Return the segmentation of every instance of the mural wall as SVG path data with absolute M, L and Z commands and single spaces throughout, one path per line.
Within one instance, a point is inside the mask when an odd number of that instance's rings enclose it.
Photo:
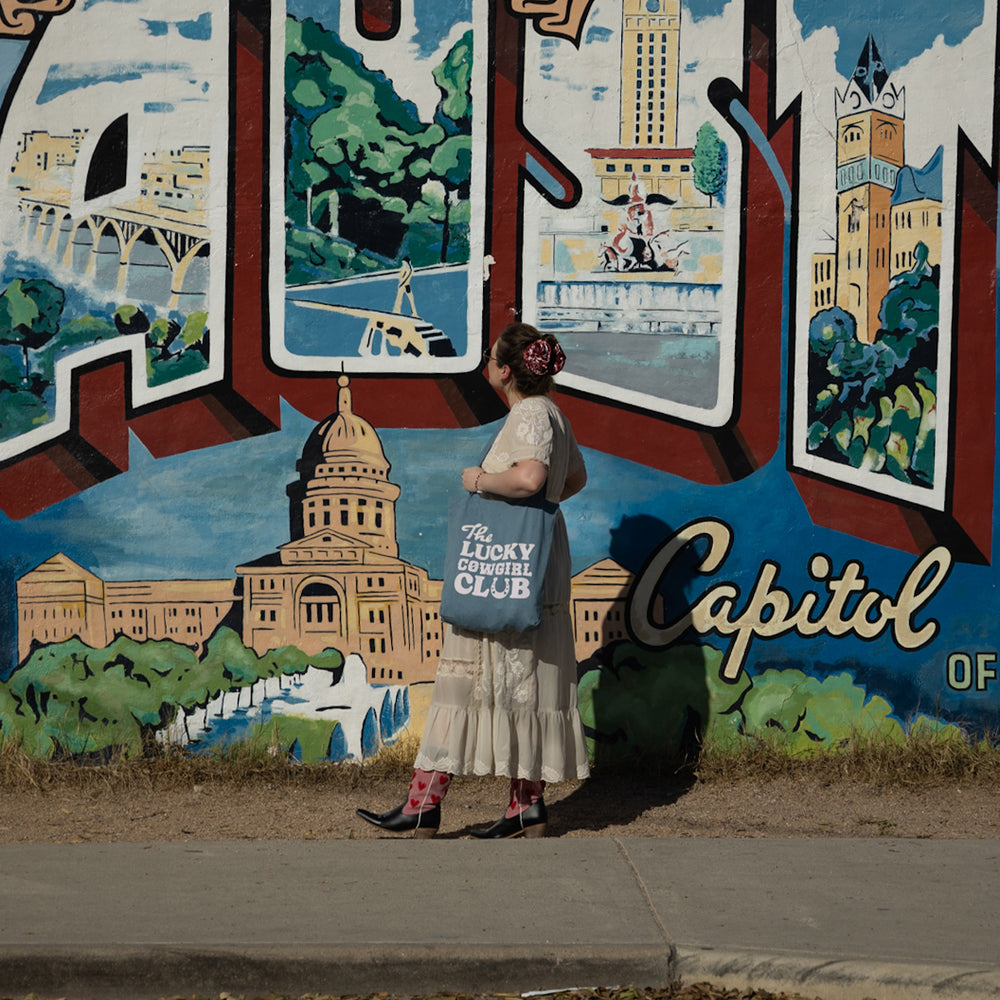
M 0 507 L 0 735 L 35 754 L 101 756 L 170 741 L 200 751 L 245 738 L 303 760 L 362 758 L 422 725 L 444 629 L 439 617 L 446 506 L 506 411 L 481 374 L 483 349 L 515 317 L 556 333 L 569 356 L 556 395 L 586 453 L 589 487 L 564 505 L 574 557 L 572 598 L 581 709 L 595 760 L 674 752 L 696 736 L 740 740 L 779 730 L 801 748 L 832 746 L 858 732 L 995 731 L 998 715 L 994 494 L 996 483 L 996 6 L 993 0 L 870 5 L 771 0 L 462 0 L 230 0 L 229 4 L 151 0 L 0 0 L 0 164 Z
M 224 348 L 227 142 L 228 138 L 226 7 L 184 2 L 170 5 L 98 3 L 48 5 L 71 15 L 54 19 L 19 65 L 16 94 L 10 91 L 0 148 L 6 182 L 0 195 L 3 241 L 0 271 L 6 317 L 0 341 L 4 345 L 0 456 L 15 456 L 70 429 L 72 370 L 114 354 L 130 369 L 129 393 L 135 404 L 166 398 L 220 378 Z M 214 354 L 209 347 L 212 328 L 217 331 Z

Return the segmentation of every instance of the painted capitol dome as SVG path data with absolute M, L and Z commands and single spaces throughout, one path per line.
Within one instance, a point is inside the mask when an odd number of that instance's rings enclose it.
M 343 374 L 339 380 L 337 411 L 316 426 L 306 441 L 296 469 L 300 477 L 286 488 L 290 503 L 290 539 L 304 539 L 320 529 L 330 529 L 361 542 L 382 553 L 398 555 L 395 533 L 395 502 L 401 493 L 399 487 L 388 480 L 390 466 L 377 433 L 369 422 L 354 412 L 349 378 Z
M 316 426 L 305 443 L 301 459 L 297 466 L 298 471 L 307 472 L 323 464 L 335 464 L 340 458 L 355 456 L 360 459 L 364 457 L 372 464 L 384 464 L 387 475 L 389 467 L 379 436 L 371 424 L 362 417 L 354 413 L 348 375 L 343 375 L 339 377 L 338 404 L 337 411 Z

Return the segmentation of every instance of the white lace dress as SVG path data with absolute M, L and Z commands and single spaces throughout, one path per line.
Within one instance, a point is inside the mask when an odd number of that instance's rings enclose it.
M 559 511 L 545 580 L 543 617 L 539 628 L 526 632 L 483 633 L 447 626 L 423 739 L 415 764 L 418 768 L 459 774 L 498 775 L 534 780 L 556 781 L 586 777 L 589 772 L 585 743 L 577 703 L 576 659 L 569 607 L 571 564 L 565 523 Z M 546 497 L 558 503 L 567 476 L 583 468 L 583 460 L 569 424 L 554 403 L 544 395 L 515 402 L 481 467 L 490 474 L 504 471 L 519 461 L 535 458 L 547 466 Z

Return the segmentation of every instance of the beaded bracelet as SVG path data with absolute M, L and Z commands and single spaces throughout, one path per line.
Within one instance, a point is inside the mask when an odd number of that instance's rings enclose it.
M 479 492 L 478 489 L 479 480 L 484 473 L 484 470 L 480 469 L 480 472 L 478 473 L 474 482 L 474 487 L 473 492 Z

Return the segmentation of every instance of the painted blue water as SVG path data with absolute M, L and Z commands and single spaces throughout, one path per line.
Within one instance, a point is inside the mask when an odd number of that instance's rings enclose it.
M 6 252 L 0 270 L 0 291 L 17 277 L 46 279 L 64 290 L 65 298 L 62 322 L 87 315 L 110 319 L 120 304 L 127 302 L 140 306 L 151 320 L 161 315 L 181 321 L 185 318 L 178 312 L 168 313 L 165 307 L 159 307 L 139 297 L 128 298 L 116 293 L 109 295 L 108 291 L 70 277 L 64 272 L 50 266 L 43 260 L 24 256 L 16 252 Z
M 361 742 L 362 746 L 362 756 L 367 757 L 374 756 L 380 748 L 381 735 L 375 713 L 374 708 L 370 708 L 367 713 L 363 722 Z
M 358 358 L 359 346 L 366 327 L 366 319 L 295 306 L 296 300 L 309 300 L 392 312 L 398 288 L 396 271 L 383 274 L 342 280 L 335 283 L 293 287 L 286 292 L 285 329 L 285 348 L 294 355 L 307 356 Z M 464 265 L 416 270 L 411 280 L 412 291 L 419 315 L 445 333 L 451 341 L 457 355 L 466 353 L 468 342 L 468 269 Z M 404 299 L 402 309 L 403 315 L 410 315 L 409 301 Z
M 213 748 L 248 739 L 253 727 L 262 721 L 255 714 L 251 714 L 247 705 L 229 715 L 223 716 L 210 713 L 208 717 L 210 728 L 199 742 L 198 748 L 203 752 L 210 752 Z M 227 694 L 227 701 L 230 697 L 234 703 L 238 694 L 234 691 Z
M 339 721 L 335 726 L 330 739 L 327 754 L 327 758 L 332 761 L 339 762 L 345 760 L 350 756 L 348 750 L 346 735 Z
M 603 276 L 592 280 L 540 282 L 537 289 L 537 322 L 540 328 L 556 332 L 567 354 L 567 373 L 619 389 L 631 390 L 665 402 L 712 410 L 719 399 L 722 311 L 719 301 L 722 285 L 675 281 L 612 279 Z

